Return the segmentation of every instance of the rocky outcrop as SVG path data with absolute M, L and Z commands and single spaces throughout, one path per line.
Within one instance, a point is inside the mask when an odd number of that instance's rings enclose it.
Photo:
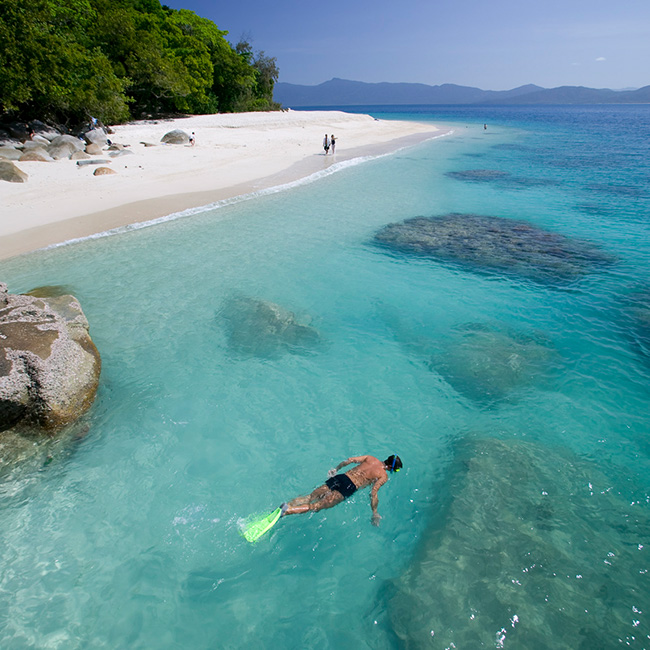
M 77 300 L 71 295 L 44 297 L 8 294 L 6 285 L 0 283 L 0 432 L 20 423 L 47 430 L 55 430 L 74 421 L 88 409 L 93 402 L 98 385 L 101 363 L 99 354 L 89 335 L 89 324 Z
M 375 235 L 375 243 L 393 252 L 408 255 L 429 257 L 443 263 L 450 263 L 475 272 L 507 275 L 543 283 L 564 283 L 576 280 L 598 268 L 615 262 L 616 258 L 590 242 L 569 238 L 557 233 L 545 230 L 525 221 L 491 216 L 452 213 L 446 215 L 430 217 L 418 217 L 387 225 Z
M 162 137 L 161 142 L 168 144 L 176 144 L 180 145 L 189 144 L 189 135 L 181 129 L 177 129 L 167 133 Z
M 9 182 L 22 183 L 28 181 L 28 175 L 17 167 L 10 161 L 0 161 L 0 181 L 5 181 Z

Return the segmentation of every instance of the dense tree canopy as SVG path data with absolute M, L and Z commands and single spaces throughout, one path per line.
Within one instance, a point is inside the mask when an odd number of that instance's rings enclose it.
M 255 54 L 247 41 L 232 47 L 215 24 L 187 10 L 175 10 L 160 4 L 159 0 L 1 0 L 0 10 L 0 113 L 19 115 L 22 119 L 45 118 L 66 122 L 86 120 L 91 114 L 109 124 L 136 117 L 166 113 L 201 113 L 275 109 L 273 87 L 278 75 L 277 61 L 261 52 Z

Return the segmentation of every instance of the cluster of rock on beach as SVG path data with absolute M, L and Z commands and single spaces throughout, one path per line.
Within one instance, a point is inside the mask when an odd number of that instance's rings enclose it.
M 9 294 L 5 284 L 0 283 L 0 463 L 5 463 L 27 439 L 43 434 L 51 435 L 77 420 L 91 406 L 97 391 L 101 367 L 100 356 L 89 334 L 89 325 L 78 301 L 71 295 L 60 295 L 56 288 L 46 287 L 24 295 Z
M 134 154 L 128 146 L 109 140 L 112 130 L 104 127 L 88 128 L 77 136 L 64 133 L 57 127 L 48 126 L 36 120 L 28 125 L 20 124 L 0 130 L 0 181 L 23 183 L 28 181 L 28 174 L 19 167 L 21 162 L 52 162 L 60 160 L 73 160 L 80 166 L 91 165 L 95 166 L 94 175 L 116 174 L 114 170 L 106 166 L 111 163 L 111 159 Z M 174 130 L 164 135 L 160 142 L 167 144 L 189 144 L 190 136 L 182 130 Z M 154 144 L 142 142 L 143 146 L 155 146 Z

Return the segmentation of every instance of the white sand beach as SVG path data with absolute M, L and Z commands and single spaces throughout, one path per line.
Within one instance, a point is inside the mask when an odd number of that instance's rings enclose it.
M 26 183 L 0 183 L 0 260 L 53 244 L 98 233 L 124 225 L 146 221 L 184 210 L 295 181 L 325 169 L 333 164 L 360 157 L 386 153 L 447 133 L 427 123 L 378 120 L 369 116 L 332 111 L 287 111 L 282 112 L 206 115 L 167 120 L 143 121 L 113 127 L 112 142 L 124 145 L 132 154 L 109 159 L 107 152 L 95 157 L 111 161 L 105 165 L 117 173 L 103 176 L 93 175 L 97 165 L 79 165 L 70 159 L 48 162 L 17 162 L 17 166 L 30 177 Z M 196 146 L 161 144 L 161 137 L 175 128 L 196 135 Z M 321 143 L 326 132 L 337 138 L 336 153 L 325 156 Z M 144 142 L 157 146 L 143 146 Z

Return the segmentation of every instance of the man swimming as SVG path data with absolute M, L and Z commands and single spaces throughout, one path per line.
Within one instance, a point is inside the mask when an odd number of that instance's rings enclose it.
M 349 497 L 357 491 L 373 484 L 370 495 L 373 525 L 378 526 L 381 518 L 377 511 L 378 501 L 377 491 L 388 479 L 387 472 L 398 472 L 403 466 L 401 459 L 395 455 L 391 455 L 383 462 L 372 456 L 350 457 L 328 472 L 329 479 L 309 495 L 295 498 L 288 503 L 282 504 L 282 516 L 312 512 L 333 507 Z M 337 474 L 338 470 L 352 463 L 357 463 L 356 467 L 343 474 Z

